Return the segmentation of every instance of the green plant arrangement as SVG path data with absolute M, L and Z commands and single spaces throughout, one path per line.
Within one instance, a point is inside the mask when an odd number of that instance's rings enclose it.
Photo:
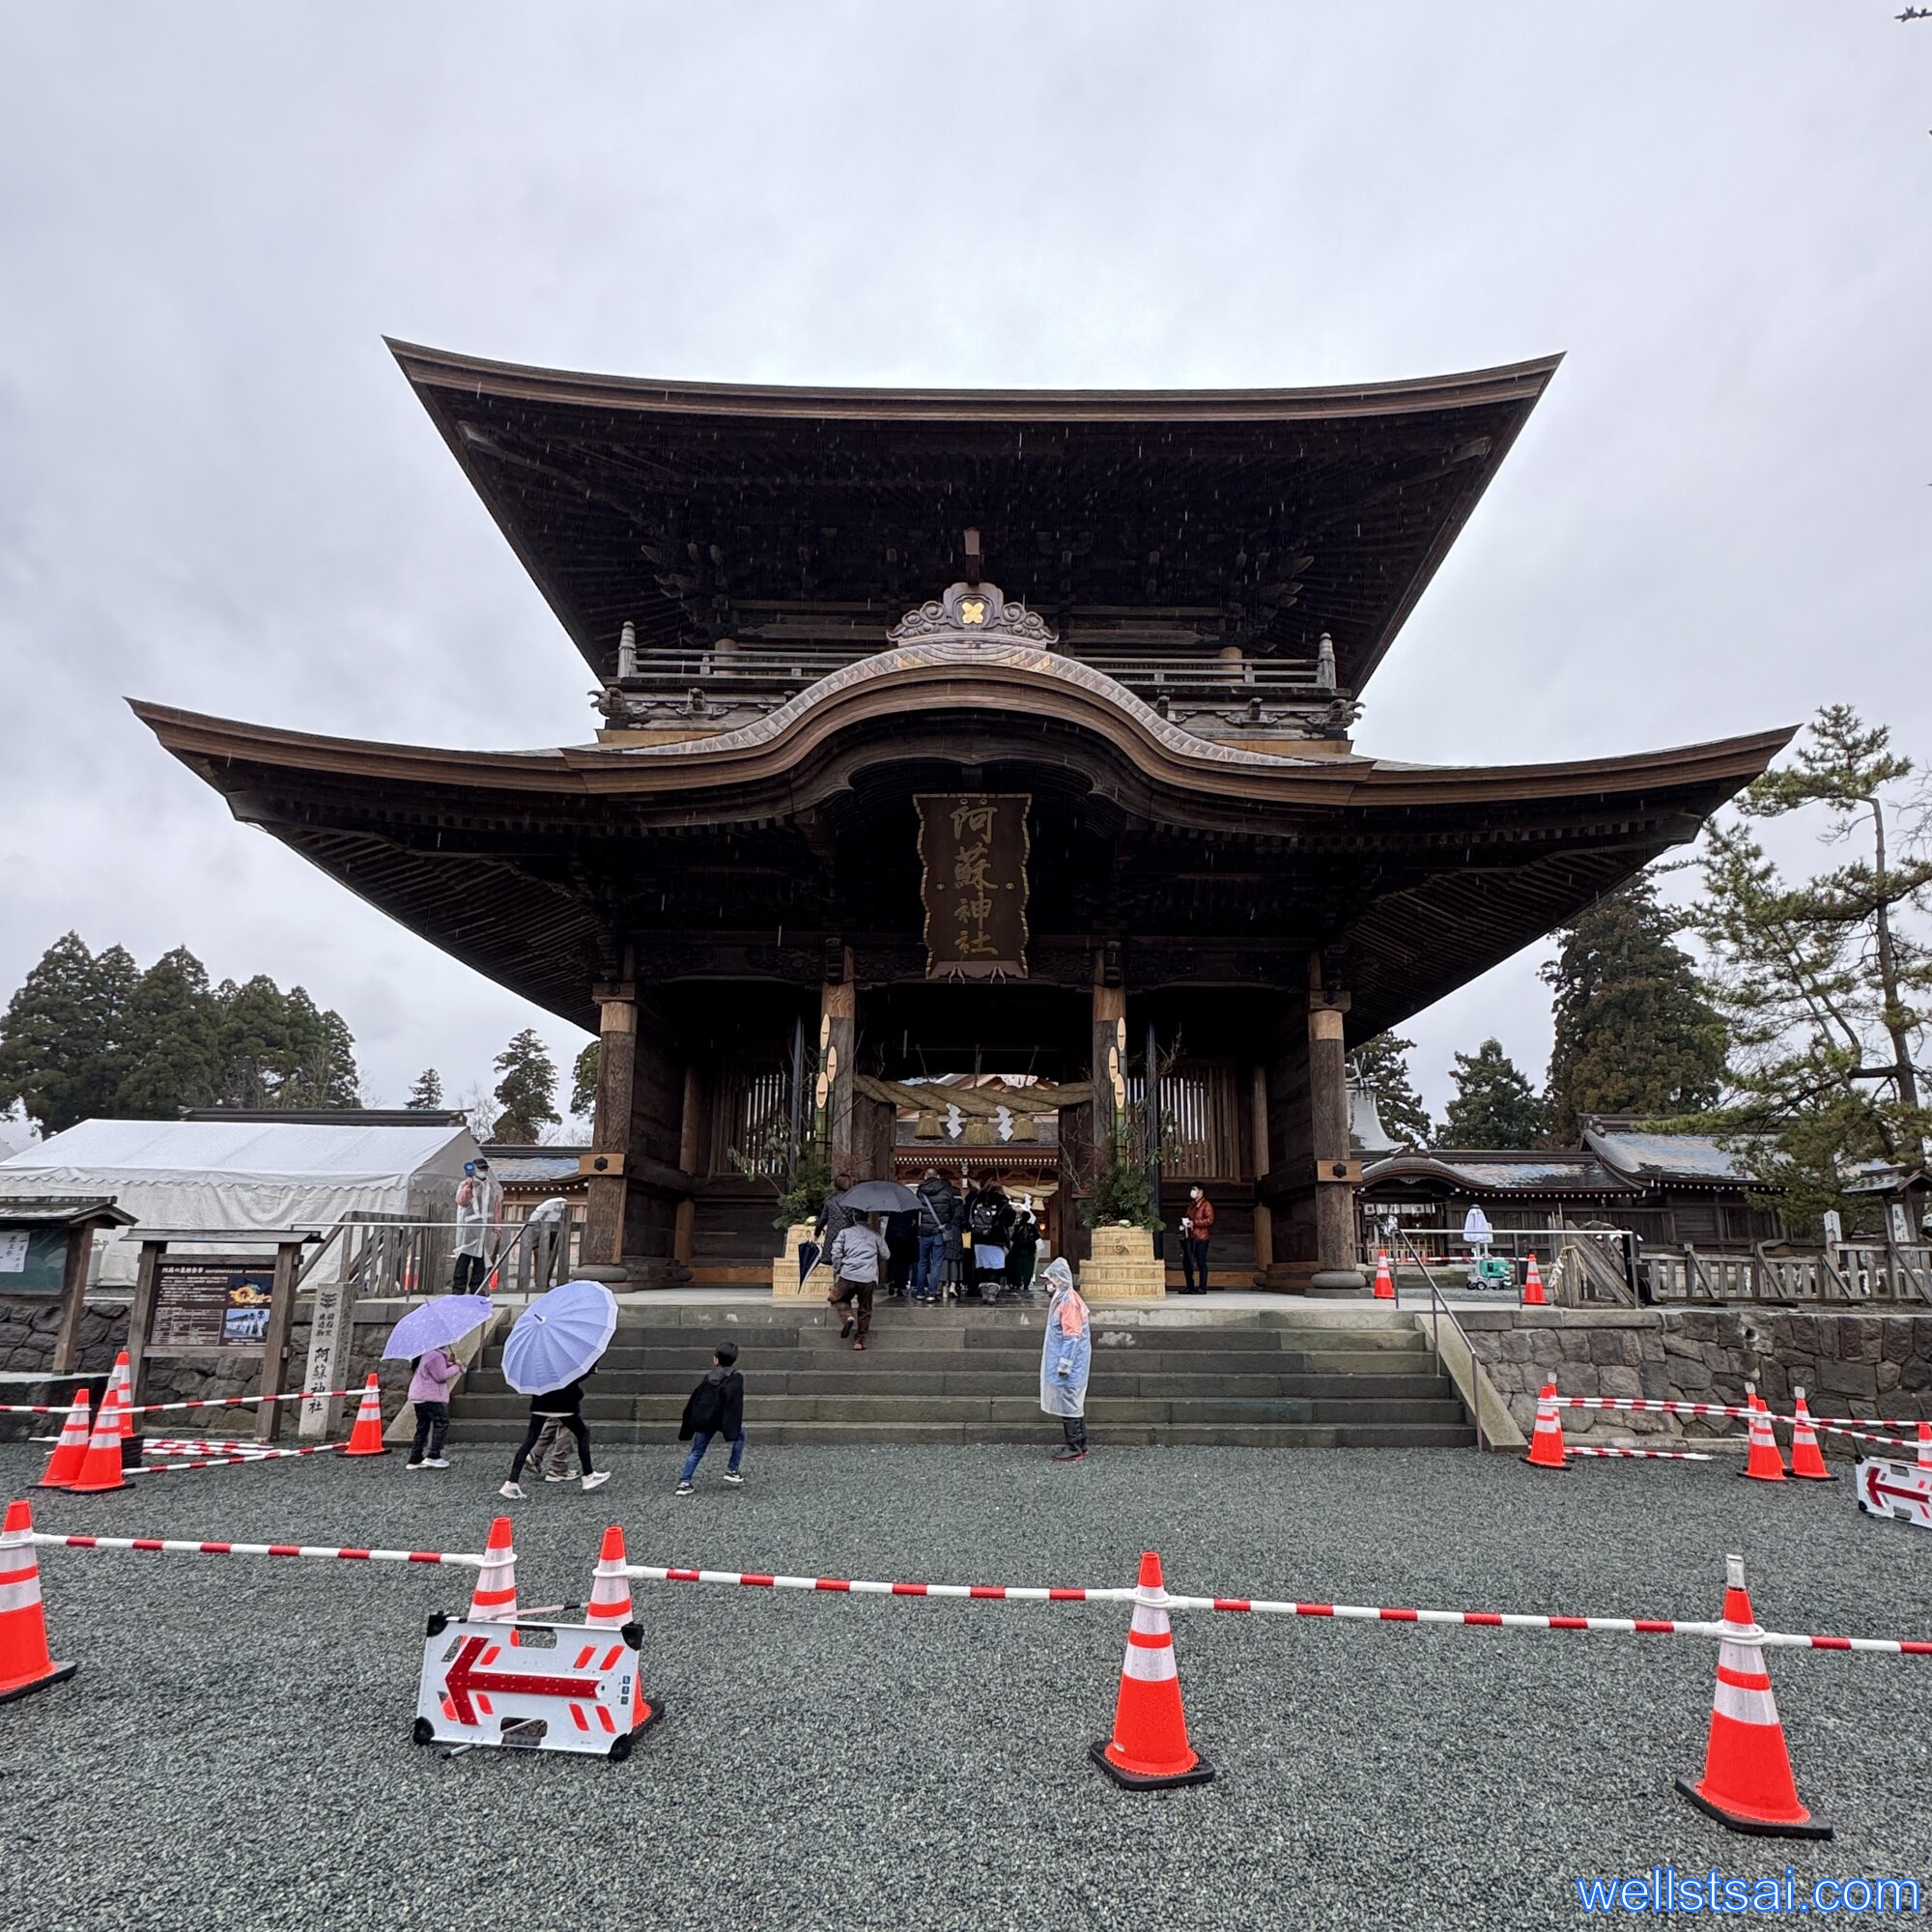
M 796 1224 L 814 1224 L 833 1189 L 833 1178 L 829 1154 L 822 1139 L 808 1140 L 792 1160 L 787 1123 L 779 1120 L 748 1149 L 733 1148 L 726 1151 L 733 1167 L 748 1179 L 771 1185 L 778 1195 L 778 1211 L 772 1225 L 781 1232 Z M 789 1171 L 788 1183 L 780 1179 Z
M 1094 1170 L 1080 1205 L 1080 1218 L 1085 1226 L 1129 1225 L 1153 1231 L 1162 1225 L 1152 1198 L 1150 1173 L 1144 1158 L 1132 1144 L 1132 1135 L 1116 1133 L 1104 1144 L 1095 1147 Z

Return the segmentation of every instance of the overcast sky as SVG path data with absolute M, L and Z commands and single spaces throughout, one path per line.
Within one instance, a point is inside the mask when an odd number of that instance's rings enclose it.
M 536 1024 L 565 1064 L 584 1037 L 444 958 L 229 813 L 126 712 L 124 695 L 316 732 L 488 749 L 584 742 L 592 727 L 583 668 L 394 368 L 382 335 L 538 364 L 681 378 L 810 384 L 1099 386 L 1295 385 L 1421 376 L 1566 352 L 1549 392 L 1371 686 L 1357 747 L 1400 759 L 1495 762 L 1622 753 L 1797 722 L 1833 698 L 1892 719 L 1902 748 L 1932 759 L 1927 569 L 1932 554 L 1932 22 L 1898 25 L 1895 0 L 1665 0 L 1665 4 L 1184 4 L 848 5 L 120 4 L 0 1 L 0 1000 L 63 930 L 152 957 L 185 943 L 219 977 L 266 971 L 345 1013 L 372 1100 L 394 1105 L 425 1064 L 463 1091 L 519 1026 Z M 1423 1094 L 1439 1110 L 1451 1053 L 1493 1033 L 1540 1079 L 1550 1035 L 1534 948 L 1414 1021 Z

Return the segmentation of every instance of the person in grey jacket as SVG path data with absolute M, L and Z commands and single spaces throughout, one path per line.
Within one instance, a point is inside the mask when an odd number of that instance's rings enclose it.
M 875 1217 L 867 1217 L 847 1226 L 833 1239 L 827 1257 L 836 1281 L 828 1301 L 833 1308 L 847 1310 L 856 1301 L 857 1313 L 846 1312 L 841 1326 L 840 1339 L 852 1338 L 856 1327 L 855 1350 L 864 1351 L 870 1327 L 875 1294 L 887 1262 L 887 1245 L 875 1227 Z

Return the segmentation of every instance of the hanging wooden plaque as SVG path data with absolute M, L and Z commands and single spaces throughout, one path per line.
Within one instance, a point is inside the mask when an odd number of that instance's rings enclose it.
M 928 979 L 992 979 L 1026 976 L 1030 794 L 917 794 Z

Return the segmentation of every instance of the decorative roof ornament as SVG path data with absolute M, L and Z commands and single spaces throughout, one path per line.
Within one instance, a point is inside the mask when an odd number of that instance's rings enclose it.
M 904 616 L 888 635 L 891 644 L 906 644 L 964 640 L 1002 644 L 1018 642 L 1050 647 L 1058 644 L 1058 637 L 1043 618 L 1019 602 L 1007 600 L 998 586 L 982 581 L 954 582 L 940 599 L 927 601 Z

